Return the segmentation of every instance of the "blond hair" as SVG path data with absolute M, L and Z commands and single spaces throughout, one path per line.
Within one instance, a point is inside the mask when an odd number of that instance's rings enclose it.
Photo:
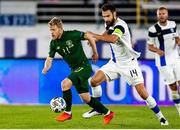
M 62 24 L 63 24 L 61 19 L 56 17 L 52 18 L 48 23 L 49 26 L 54 26 L 55 25 L 60 28 L 62 28 Z
M 157 11 L 160 10 L 167 10 L 168 11 L 167 7 L 163 6 L 162 6 L 158 8 Z

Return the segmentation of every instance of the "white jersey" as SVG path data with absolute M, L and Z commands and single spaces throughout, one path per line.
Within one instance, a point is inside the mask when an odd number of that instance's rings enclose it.
M 117 20 L 114 26 L 107 27 L 105 24 L 108 34 L 113 34 L 118 36 L 119 38 L 119 39 L 115 44 L 111 43 L 110 44 L 112 54 L 111 57 L 111 61 L 112 59 L 115 63 L 117 61 L 122 62 L 126 62 L 130 61 L 134 58 L 138 58 L 140 55 L 141 54 L 133 50 L 131 42 L 131 37 L 129 29 L 127 24 L 126 23 L 126 22 L 119 18 L 117 18 Z
M 167 21 L 167 25 L 165 26 L 161 26 L 159 23 L 159 22 L 149 28 L 148 40 L 147 42 L 152 45 L 153 44 L 158 48 L 164 51 L 165 53 L 165 55 L 160 57 L 159 55 L 155 53 L 155 58 L 156 66 L 164 66 L 173 64 L 178 60 L 180 60 L 179 57 L 177 45 L 175 41 L 175 37 L 178 37 L 178 34 L 176 30 L 176 23 L 173 21 Z
M 131 37 L 128 26 L 124 21 L 119 18 L 118 18 L 114 26 L 106 27 L 108 35 L 109 34 L 113 34 L 118 36 L 119 38 L 119 40 L 115 43 L 110 43 L 111 50 L 112 54 L 111 59 L 108 63 L 101 67 L 100 70 L 103 71 L 106 76 L 106 81 L 110 81 L 115 79 L 121 76 L 129 83 L 129 85 L 135 86 L 141 83 L 145 83 L 144 82 L 141 70 L 139 66 L 138 65 L 137 59 L 140 55 L 141 54 L 133 50 L 131 42 Z

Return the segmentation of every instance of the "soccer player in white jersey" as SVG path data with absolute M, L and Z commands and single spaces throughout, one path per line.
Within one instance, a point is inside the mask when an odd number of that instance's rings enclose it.
M 105 22 L 106 31 L 101 35 L 95 34 L 91 32 L 91 33 L 97 41 L 104 41 L 110 45 L 110 47 L 112 54 L 111 58 L 108 63 L 101 67 L 92 78 L 91 81 L 92 90 L 93 96 L 97 98 L 101 97 L 102 93 L 101 87 L 99 86 L 102 82 L 107 81 L 111 81 L 121 76 L 124 77 L 129 84 L 135 87 L 138 93 L 146 102 L 149 108 L 152 109 L 155 114 L 159 120 L 161 125 L 168 125 L 168 122 L 163 115 L 160 110 L 156 102 L 152 96 L 148 94 L 144 86 L 144 82 L 141 70 L 139 66 L 138 65 L 137 58 L 138 58 L 140 54 L 138 52 L 134 51 L 132 47 L 130 34 L 127 23 L 121 19 L 116 17 L 116 10 L 114 6 L 108 3 L 107 3 L 102 6 L 102 15 Z M 84 119 L 85 118 L 89 118 L 95 115 L 99 114 L 99 113 L 93 110 L 90 111 L 83 114 Z
M 164 7 L 160 7 L 157 11 L 157 16 L 158 22 L 149 28 L 148 40 L 148 44 L 149 50 L 155 53 L 155 58 L 156 66 L 157 66 L 160 73 L 160 76 L 162 76 L 166 84 L 169 85 L 170 88 L 172 92 L 172 98 L 174 102 L 177 109 L 179 116 L 180 114 L 180 96 L 178 92 L 177 82 L 179 85 L 180 83 L 180 57 L 178 53 L 178 45 L 180 45 L 180 39 L 176 30 L 176 23 L 173 21 L 168 20 L 168 9 Z

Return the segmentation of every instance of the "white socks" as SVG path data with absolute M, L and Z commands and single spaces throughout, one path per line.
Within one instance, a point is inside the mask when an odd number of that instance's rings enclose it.
M 180 96 L 178 92 L 179 91 L 172 91 L 172 98 L 175 104 L 175 106 L 180 116 Z
M 102 90 L 101 85 L 95 87 L 91 87 L 92 89 L 92 94 L 94 98 L 97 98 L 102 96 Z
M 149 96 L 146 100 L 147 105 L 151 110 L 152 108 L 152 110 L 155 114 L 159 120 L 163 117 L 164 117 L 162 113 L 157 105 L 157 104 L 153 97 L 151 96 Z

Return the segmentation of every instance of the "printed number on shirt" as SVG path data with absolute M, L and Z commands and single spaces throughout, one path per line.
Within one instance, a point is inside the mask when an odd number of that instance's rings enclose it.
M 66 54 L 70 54 L 69 48 L 67 47 L 66 46 L 63 50 L 64 53 Z
M 134 70 L 130 70 L 131 77 L 138 76 L 137 70 L 135 68 Z

